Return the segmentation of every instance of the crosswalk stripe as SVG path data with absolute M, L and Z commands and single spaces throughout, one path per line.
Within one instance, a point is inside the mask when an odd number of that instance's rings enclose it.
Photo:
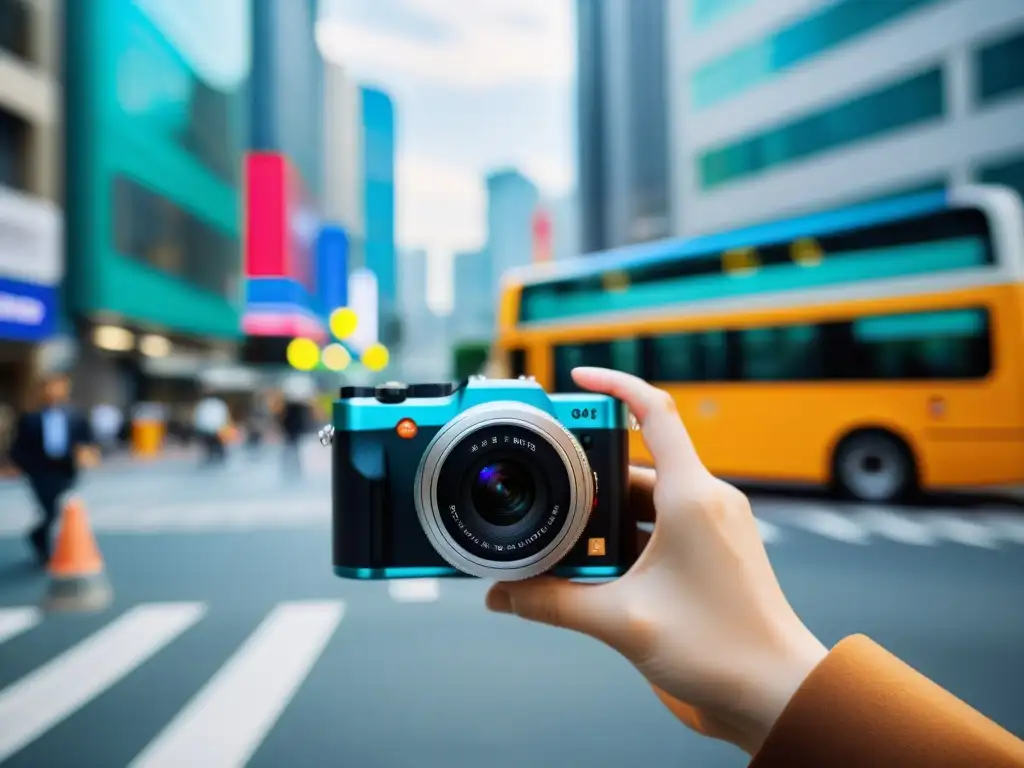
M 987 549 L 997 549 L 999 545 L 998 540 L 994 533 L 981 523 L 946 514 L 931 513 L 923 516 L 924 520 L 940 537 L 959 544 Z
M 799 514 L 787 518 L 788 522 L 825 537 L 851 544 L 867 544 L 870 538 L 869 534 L 860 526 L 847 516 L 823 507 L 812 507 L 801 510 Z
M 137 668 L 199 620 L 206 610 L 201 603 L 170 603 L 145 605 L 134 608 L 69 650 L 0 692 L 0 763 L 11 756 Z
M 130 768 L 180 767 L 189 765 L 244 766 L 261 743 L 312 668 L 343 617 L 345 606 L 340 602 L 293 602 L 278 605 L 242 646 L 160 735 L 131 764 Z
M 39 609 L 32 607 L 12 607 L 0 609 L 0 644 L 35 627 L 41 620 L 42 614 Z
M 1000 537 L 1012 543 L 1024 544 L 1024 518 L 1019 515 L 993 513 L 984 515 L 980 518 L 991 529 L 997 531 Z
M 403 579 L 389 582 L 388 589 L 390 597 L 396 602 L 405 603 L 412 603 L 433 602 L 438 600 L 440 595 L 440 584 L 438 579 Z
M 888 510 L 876 509 L 854 513 L 855 519 L 865 525 L 869 532 L 903 544 L 922 546 L 930 546 L 936 544 L 936 538 L 929 526 Z
M 760 518 L 754 517 L 762 540 L 766 544 L 778 542 L 782 537 L 782 532 L 779 527 Z

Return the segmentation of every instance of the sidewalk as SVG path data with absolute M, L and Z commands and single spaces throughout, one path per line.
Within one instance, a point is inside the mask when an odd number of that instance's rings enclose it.
M 170 446 L 162 451 L 159 455 L 148 457 L 139 456 L 129 451 L 122 452 L 103 459 L 99 466 L 87 470 L 90 475 L 101 475 L 134 467 L 153 467 L 174 465 L 199 461 L 200 451 L 199 447 L 181 446 Z M 23 482 L 19 474 L 0 474 L 0 491 L 11 487 L 19 485 Z

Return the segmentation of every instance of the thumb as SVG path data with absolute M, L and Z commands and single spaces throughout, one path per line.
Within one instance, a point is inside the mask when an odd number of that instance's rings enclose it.
M 583 584 L 552 577 L 539 577 L 519 582 L 501 582 L 494 585 L 487 594 L 486 604 L 490 611 L 512 614 L 528 620 L 583 633 L 614 646 L 617 613 L 615 593 L 610 588 L 612 584 Z

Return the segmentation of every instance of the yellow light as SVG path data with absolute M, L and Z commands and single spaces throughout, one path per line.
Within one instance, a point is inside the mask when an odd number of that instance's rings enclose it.
M 340 344 L 336 343 L 332 343 L 323 349 L 321 353 L 321 362 L 327 368 L 333 371 L 342 371 L 346 369 L 351 362 L 351 356 L 346 348 Z
M 296 338 L 289 343 L 286 353 L 288 362 L 293 368 L 303 371 L 309 371 L 314 369 L 319 361 L 320 357 L 320 350 L 316 343 L 310 339 L 304 338 Z
M 389 362 L 389 353 L 386 347 L 381 344 L 377 343 L 368 347 L 363 353 L 361 357 L 361 361 L 365 367 L 373 371 L 378 372 L 386 368 Z
M 339 308 L 332 312 L 329 319 L 330 330 L 334 337 L 340 340 L 344 340 L 350 337 L 355 331 L 358 325 L 358 319 L 356 314 L 352 309 L 346 308 Z

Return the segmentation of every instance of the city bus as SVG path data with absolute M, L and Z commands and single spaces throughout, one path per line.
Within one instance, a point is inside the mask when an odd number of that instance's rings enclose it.
M 898 500 L 917 490 L 1024 484 L 1024 213 L 1017 194 L 1001 187 L 969 186 L 881 202 L 723 233 L 640 245 L 562 263 L 544 264 L 505 277 L 494 354 L 511 375 L 532 375 L 550 391 L 575 391 L 569 371 L 581 365 L 615 368 L 641 376 L 671 393 L 705 464 L 717 475 L 751 483 L 829 486 L 849 498 L 878 503 Z M 637 435 L 630 436 L 633 463 L 648 463 L 650 459 Z

